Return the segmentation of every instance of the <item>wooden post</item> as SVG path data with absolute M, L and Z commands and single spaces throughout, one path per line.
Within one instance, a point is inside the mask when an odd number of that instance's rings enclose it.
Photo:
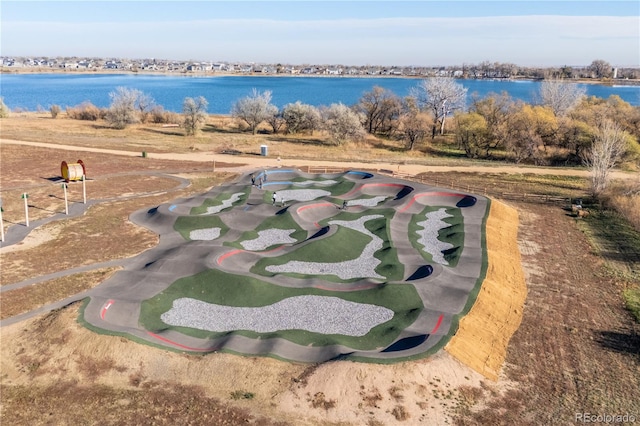
M 67 215 L 69 214 L 68 209 L 68 205 L 67 188 L 67 184 L 63 182 L 62 186 L 64 193 L 65 210 L 65 214 Z
M 28 207 L 28 194 L 23 192 L 22 197 L 24 199 L 25 217 L 25 222 L 27 227 L 29 227 Z
M 213 163 L 213 172 L 215 172 L 216 166 L 216 161 L 214 158 Z
M 83 195 L 83 204 L 86 204 L 86 178 L 84 174 L 82 176 Z

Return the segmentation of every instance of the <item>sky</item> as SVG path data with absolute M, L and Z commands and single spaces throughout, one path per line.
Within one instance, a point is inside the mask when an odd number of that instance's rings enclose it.
M 523 1 L 519 0 L 499 1 L 424 0 L 420 1 L 195 1 L 21 1 L 1 0 L 0 5 L 0 56 L 12 56 L 148 58 L 224 62 L 253 62 L 258 63 L 405 66 L 450 66 L 491 62 L 511 63 L 521 66 L 586 66 L 598 58 L 618 67 L 640 67 L 640 1 L 559 1 L 551 0 Z

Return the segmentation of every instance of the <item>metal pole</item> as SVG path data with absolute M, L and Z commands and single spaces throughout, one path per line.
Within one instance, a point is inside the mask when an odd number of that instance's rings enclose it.
M 0 206 L 0 239 L 3 243 L 5 239 L 4 231 L 4 228 L 2 216 L 2 209 Z
M 62 185 L 64 192 L 65 210 L 65 214 L 67 215 L 69 214 L 68 209 L 68 202 L 67 191 L 67 187 L 66 183 L 63 183 Z
M 24 192 L 22 198 L 24 199 L 25 217 L 26 226 L 29 227 L 28 205 L 28 194 Z
M 84 173 L 82 176 L 83 194 L 83 204 L 86 204 L 86 179 Z

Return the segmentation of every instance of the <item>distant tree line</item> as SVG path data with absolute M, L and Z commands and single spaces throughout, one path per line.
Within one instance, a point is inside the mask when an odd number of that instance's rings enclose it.
M 586 164 L 593 168 L 606 164 L 608 171 L 622 159 L 640 161 L 640 107 L 634 107 L 615 95 L 605 99 L 586 96 L 584 88 L 564 80 L 549 79 L 542 82 L 536 101 L 532 104 L 516 100 L 506 93 L 490 94 L 481 98 L 473 93 L 467 106 L 467 89 L 450 77 L 435 77 L 421 80 L 404 99 L 389 90 L 376 86 L 364 93 L 355 105 L 347 106 L 341 103 L 318 107 L 297 101 L 279 108 L 271 103 L 271 91 L 254 91 L 234 103 L 230 112 L 241 128 L 253 134 L 260 132 L 312 135 L 319 131 L 328 143 L 339 144 L 373 137 L 398 142 L 408 151 L 440 141 L 453 141 L 467 157 L 478 159 L 502 159 L 539 165 L 571 165 Z M 196 135 L 206 123 L 208 102 L 204 97 L 184 99 L 182 114 L 166 111 L 149 96 L 139 90 L 120 87 L 110 94 L 111 102 L 110 108 L 100 109 L 88 103 L 65 110 L 70 118 L 89 120 L 103 119 L 114 128 L 123 129 L 134 123 L 169 123 L 183 126 L 186 135 Z M 52 118 L 57 116 L 60 110 L 55 104 L 51 109 Z M 594 192 L 602 191 L 603 183 L 594 183 Z M 606 175 L 601 172 L 598 179 L 606 181 Z M 606 140 L 604 147 L 597 144 Z

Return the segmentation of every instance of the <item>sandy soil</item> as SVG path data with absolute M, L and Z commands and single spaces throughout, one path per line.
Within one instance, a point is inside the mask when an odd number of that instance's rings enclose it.
M 2 341 L 11 341 L 12 345 L 2 345 L 0 361 L 4 385 L 42 386 L 53 380 L 70 380 L 119 388 L 139 388 L 148 383 L 165 381 L 200 386 L 211 396 L 228 401 L 230 393 L 239 390 L 256 393 L 254 399 L 236 404 L 250 407 L 252 411 L 297 425 L 348 424 L 365 424 L 370 418 L 386 424 L 446 424 L 461 398 L 458 388 L 488 386 L 483 377 L 444 352 L 426 360 L 388 365 L 341 362 L 331 362 L 317 366 L 285 362 L 267 358 L 244 357 L 226 354 L 191 356 L 148 347 L 122 338 L 95 334 L 76 323 L 78 304 L 71 307 L 31 320 L 0 329 Z M 84 364 L 90 359 L 100 361 L 104 367 L 90 371 Z M 30 364 L 33 371 L 24 371 Z
M 204 357 L 181 354 L 153 348 L 123 338 L 96 334 L 77 324 L 78 304 L 50 314 L 0 329 L 0 382 L 2 386 L 25 385 L 34 388 L 65 380 L 75 380 L 82 386 L 100 385 L 134 390 L 165 386 L 168 382 L 197 385 L 223 401 L 293 425 L 320 425 L 335 424 L 374 425 L 451 424 L 455 415 L 463 412 L 463 424 L 538 424 L 554 422 L 569 424 L 576 410 L 611 413 L 631 410 L 640 416 L 639 396 L 638 326 L 633 324 L 623 306 L 615 278 L 602 274 L 603 260 L 594 255 L 572 219 L 567 217 L 559 207 L 517 204 L 521 222 L 518 240 L 525 276 L 530 289 L 522 323 L 507 350 L 507 362 L 501 370 L 498 383 L 490 382 L 443 351 L 427 360 L 389 365 L 334 362 L 316 366 L 284 362 L 273 359 L 217 354 Z M 224 156 L 225 161 L 242 161 L 252 168 L 282 165 L 331 165 L 331 162 L 281 161 L 274 159 Z M 523 168 L 442 167 L 443 170 L 523 172 Z M 343 167 L 398 169 L 397 164 L 344 163 Z M 24 247 L 34 247 L 56 236 L 43 234 L 24 241 Z M 238 390 L 255 393 L 254 399 L 231 400 L 230 393 Z M 425 172 L 425 166 L 401 165 L 400 173 Z M 202 161 L 203 153 L 180 155 L 183 161 Z M 531 172 L 562 174 L 560 169 L 531 169 Z M 38 410 L 15 403 L 9 407 Z M 78 409 L 71 404 L 61 410 Z M 624 173 L 618 177 L 636 176 Z
M 512 165 L 470 166 L 431 166 L 378 162 L 374 163 L 366 162 L 337 162 L 329 160 L 308 160 L 265 157 L 239 157 L 208 152 L 188 153 L 158 153 L 148 152 L 149 158 L 168 160 L 203 162 L 212 164 L 214 160 L 225 163 L 224 166 L 237 171 L 246 171 L 258 168 L 287 167 L 340 167 L 358 169 L 369 169 L 388 170 L 395 173 L 414 174 L 428 172 L 462 171 L 469 172 L 490 172 L 546 174 L 568 176 L 588 176 L 588 170 L 531 167 Z M 84 147 L 0 139 L 0 143 L 12 144 L 77 151 L 88 151 L 135 157 L 140 157 L 139 152 Z M 637 173 L 614 171 L 612 177 L 618 179 L 637 179 Z M 242 166 L 232 167 L 233 162 L 243 164 Z

